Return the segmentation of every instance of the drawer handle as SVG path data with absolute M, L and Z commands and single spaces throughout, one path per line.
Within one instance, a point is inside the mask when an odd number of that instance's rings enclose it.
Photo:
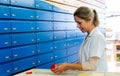
M 8 42 L 4 42 L 5 45 L 6 43 L 6 45 L 10 43 Z
M 37 42 L 38 41 L 41 39 L 37 38 Z
M 38 18 L 40 18 L 40 16 L 35 16 Z
M 33 38 L 32 41 L 35 41 Z
M 11 70 L 6 70 L 7 73 L 11 72 L 9 71 Z
M 10 28 L 4 28 L 4 30 L 8 30 Z
M 53 59 L 53 57 L 50 58 Z
M 7 59 L 11 57 L 8 56 L 4 57 Z
M 38 50 L 38 52 L 41 52 L 41 50 Z
M 15 54 L 14 57 L 17 57 L 18 55 L 19 54 Z
M 35 29 L 39 30 L 41 28 L 38 27 Z
M 52 49 L 53 49 L 53 47 L 49 48 Z
M 11 15 L 15 17 L 16 15 L 17 14 L 13 14 Z
M 41 63 L 40 59 L 38 62 L 39 63 Z
M 2 14 L 5 16 L 8 16 L 8 14 L 6 13 Z
M 11 29 L 16 30 L 18 28 L 13 28 Z
M 32 53 L 35 53 L 35 51 L 32 51 Z
M 18 70 L 18 68 L 14 68 L 14 70 Z
M 34 27 L 31 27 L 32 30 L 34 30 Z
M 39 6 L 39 4 L 36 4 L 36 6 Z
M 34 18 L 34 16 L 29 16 L 32 18 Z
M 31 63 L 34 65 L 35 63 L 36 62 Z
M 55 48 L 57 48 L 56 45 Z
M 18 41 L 13 41 L 14 44 L 18 43 L 16 42 Z
M 57 56 L 54 57 L 57 58 Z

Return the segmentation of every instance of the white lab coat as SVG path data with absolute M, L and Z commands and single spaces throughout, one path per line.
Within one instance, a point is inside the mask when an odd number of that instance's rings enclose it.
M 79 62 L 82 63 L 88 61 L 90 57 L 96 56 L 100 58 L 100 59 L 95 70 L 95 71 L 99 71 L 102 72 L 107 71 L 107 66 L 106 53 L 105 49 L 106 45 L 105 38 L 101 32 L 96 28 L 94 28 L 91 32 L 86 38 L 83 42 L 80 49 L 79 54 Z

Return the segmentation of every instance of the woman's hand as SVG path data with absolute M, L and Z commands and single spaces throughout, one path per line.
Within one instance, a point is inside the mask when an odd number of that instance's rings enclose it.
M 54 69 L 50 69 L 56 74 L 62 74 L 62 72 L 67 70 L 68 69 L 67 64 L 68 63 L 65 63 L 61 64 L 56 64 L 56 67 Z

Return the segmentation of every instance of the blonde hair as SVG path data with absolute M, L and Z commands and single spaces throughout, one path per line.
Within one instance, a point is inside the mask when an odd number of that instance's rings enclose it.
M 96 27 L 100 24 L 99 23 L 98 15 L 95 9 L 91 9 L 91 8 L 84 6 L 79 7 L 74 13 L 74 16 L 78 16 L 78 17 L 87 21 L 88 20 L 91 18 L 93 21 L 94 26 Z

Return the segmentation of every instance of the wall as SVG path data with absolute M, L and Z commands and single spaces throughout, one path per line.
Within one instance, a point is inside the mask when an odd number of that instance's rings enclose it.
M 73 63 L 77 61 L 78 59 L 77 55 L 80 48 L 80 46 L 85 35 L 86 34 L 81 33 L 76 27 L 76 22 L 75 24 L 74 19 L 71 10 L 66 9 L 62 9 L 58 6 L 53 3 L 56 3 L 54 0 L 52 4 L 51 2 L 45 2 L 42 0 L 0 0 L 0 70 L 1 76 L 5 76 L 15 74 L 31 68 L 49 68 L 51 64 L 63 63 L 64 62 Z M 72 8 L 76 8 L 76 6 L 61 3 L 57 2 L 57 4 L 60 4 L 67 7 Z M 102 10 L 104 10 L 104 8 L 95 6 L 95 5 L 84 2 L 80 2 L 88 5 L 93 6 Z M 57 0 L 60 1 L 62 0 Z M 99 3 L 102 4 L 104 3 Z

